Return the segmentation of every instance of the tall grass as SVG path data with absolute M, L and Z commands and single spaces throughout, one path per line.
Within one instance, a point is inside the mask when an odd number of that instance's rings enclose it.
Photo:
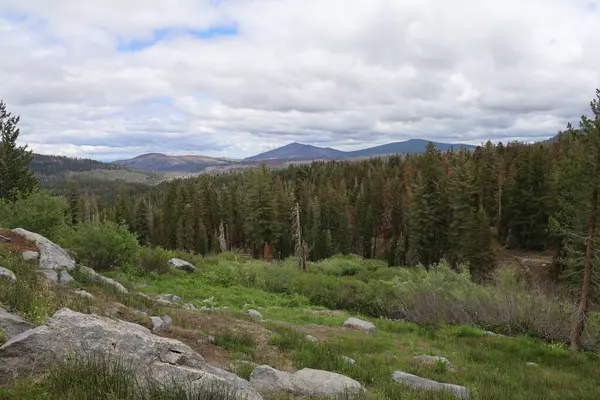
M 150 400 L 232 400 L 236 398 L 233 392 L 227 389 L 208 386 L 202 387 L 192 386 L 174 381 L 163 383 L 157 381 L 146 374 L 140 374 L 130 365 L 119 359 L 110 358 L 100 354 L 93 354 L 83 357 L 72 357 L 58 362 L 40 379 L 30 379 L 14 382 L 8 387 L 0 390 L 0 399 L 35 399 L 62 400 L 66 399 L 89 400 Z
M 40 274 L 39 267 L 34 263 L 26 262 L 18 255 L 9 255 L 3 259 L 3 266 L 14 272 L 18 282 L 12 285 L 0 279 L 0 302 L 12 309 L 17 310 L 24 319 L 36 324 L 42 323 L 59 309 L 63 307 L 67 307 L 75 311 L 87 313 L 91 312 L 91 303 L 89 299 L 76 296 L 61 288 L 55 288 Z

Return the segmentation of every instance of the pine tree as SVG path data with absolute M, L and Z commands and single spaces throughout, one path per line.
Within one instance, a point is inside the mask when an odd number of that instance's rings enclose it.
M 302 236 L 302 232 L 300 216 L 300 208 L 297 202 L 293 207 L 291 215 L 292 225 L 292 229 L 295 245 L 295 256 L 297 261 L 297 265 L 300 270 L 307 271 L 307 265 L 308 247 Z
M 65 196 L 67 200 L 68 210 L 70 223 L 74 226 L 81 222 L 83 218 L 81 211 L 81 207 L 80 200 L 81 202 L 80 189 L 79 182 L 71 180 L 69 180 L 67 190 Z
M 447 245 L 448 221 L 448 207 L 446 184 L 446 175 L 440 154 L 432 143 L 428 143 L 425 155 L 419 160 L 421 168 L 414 185 L 409 224 L 410 230 L 409 255 L 410 261 L 414 264 L 420 263 L 426 266 L 439 262 L 445 252 Z
M 252 171 L 246 184 L 246 219 L 245 229 L 251 242 L 251 246 L 256 256 L 262 249 L 264 254 L 270 255 L 270 244 L 276 240 L 279 234 L 281 228 L 279 225 L 276 206 L 273 191 L 270 173 L 266 166 L 265 164 L 259 169 Z
M 563 261 L 581 280 L 580 301 L 570 335 L 572 352 L 579 352 L 582 347 L 581 338 L 589 311 L 589 304 L 592 293 L 592 281 L 594 274 L 594 265 L 600 257 L 596 243 L 598 239 L 598 206 L 600 187 L 600 89 L 596 89 L 596 97 L 590 105 L 594 117 L 581 116 L 580 130 L 575 130 L 570 124 L 568 128 L 568 136 L 565 142 L 567 148 L 559 169 L 557 209 L 552 219 L 552 229 L 559 235 L 563 249 Z
M 137 233 L 138 239 L 141 244 L 148 244 L 151 239 L 151 214 L 147 202 L 144 198 L 140 198 L 137 203 L 135 209 L 134 225 L 136 233 Z
M 20 120 L 20 116 L 14 116 L 7 111 L 5 103 L 0 99 L 0 199 L 7 199 L 11 202 L 20 196 L 25 196 L 33 191 L 37 185 L 37 180 L 34 174 L 28 167 L 33 158 L 32 152 L 27 150 L 27 145 L 18 147 L 16 142 L 20 133 L 17 126 Z

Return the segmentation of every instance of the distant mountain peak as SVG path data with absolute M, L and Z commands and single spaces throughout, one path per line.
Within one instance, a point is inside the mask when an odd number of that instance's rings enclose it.
M 301 159 L 305 160 L 316 159 L 322 159 L 337 158 L 344 155 L 344 152 L 330 148 L 324 148 L 296 142 L 292 142 L 279 148 L 262 153 L 255 156 L 246 158 L 245 161 L 260 161 L 278 159 Z

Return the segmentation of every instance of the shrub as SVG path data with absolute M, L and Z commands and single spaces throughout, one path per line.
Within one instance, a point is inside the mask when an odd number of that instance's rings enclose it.
M 117 224 L 110 221 L 92 222 L 78 226 L 71 247 L 76 254 L 79 261 L 94 269 L 101 270 L 105 270 L 118 267 L 125 264 L 132 264 L 136 259 L 139 249 L 139 245 L 135 235 L 129 232 L 126 226 Z
M 57 237 L 58 233 L 66 224 L 65 214 L 67 209 L 66 201 L 60 197 L 56 197 L 44 191 L 38 191 L 26 197 L 19 198 L 14 202 L 10 202 L 6 200 L 0 200 L 0 227 L 21 228 L 43 235 L 52 239 Z
M 169 272 L 169 264 L 168 262 L 171 257 L 170 253 L 161 247 L 152 248 L 145 246 L 140 249 L 138 262 L 137 264 L 139 268 L 145 272 L 155 272 L 161 274 Z

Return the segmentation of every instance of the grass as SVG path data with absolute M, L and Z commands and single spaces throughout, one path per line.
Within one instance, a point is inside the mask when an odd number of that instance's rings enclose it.
M 12 287 L 2 283 L 0 301 L 34 323 L 41 323 L 59 308 L 66 306 L 82 312 L 102 312 L 105 305 L 117 302 L 129 308 L 144 310 L 153 315 L 171 314 L 177 328 L 199 331 L 214 326 L 215 343 L 201 348 L 200 352 L 217 348 L 227 362 L 235 358 L 289 369 L 314 368 L 338 372 L 358 380 L 371 391 L 370 398 L 385 400 L 410 399 L 447 399 L 447 395 L 415 392 L 392 381 L 391 372 L 399 370 L 434 380 L 467 386 L 473 399 L 595 399 L 600 385 L 600 356 L 595 353 L 570 354 L 563 340 L 539 340 L 537 332 L 551 322 L 552 313 L 537 314 L 538 307 L 551 303 L 536 297 L 530 307 L 527 302 L 531 297 L 508 283 L 485 292 L 444 271 L 427 276 L 422 272 L 391 271 L 372 262 L 356 267 L 355 260 L 340 258 L 311 264 L 311 272 L 304 275 L 283 263 L 273 264 L 244 260 L 231 254 L 208 258 L 186 257 L 199 268 L 194 274 L 172 271 L 162 275 L 126 271 L 111 271 L 107 275 L 128 286 L 152 293 L 173 293 L 198 306 L 230 306 L 231 310 L 199 314 L 160 307 L 154 302 L 134 293 L 124 294 L 91 282 L 74 272 L 79 285 L 97 296 L 93 301 L 72 296 L 69 288 L 50 287 L 38 274 L 36 266 L 10 254 L 4 254 L 3 265 L 16 273 L 19 283 Z M 119 398 L 141 399 L 140 383 L 124 365 L 107 366 L 100 360 L 79 362 L 60 365 L 40 381 L 19 381 L 0 392 L 0 399 Z M 470 307 L 480 294 L 484 301 L 478 304 L 505 299 L 509 306 L 500 302 L 490 320 L 504 323 L 483 325 L 485 329 L 511 333 L 515 337 L 489 337 L 473 321 L 472 310 L 483 313 L 489 310 Z M 155 399 L 195 399 L 185 387 L 164 388 L 145 385 Z M 350 315 L 369 320 L 378 327 L 374 336 L 342 328 L 342 324 Z M 418 322 L 397 321 L 375 317 L 390 307 L 384 300 L 393 293 L 399 295 L 394 306 L 403 305 L 404 318 Z M 410 360 L 424 354 L 448 357 L 453 368 L 442 364 L 416 365 Z M 251 362 L 236 362 L 234 371 L 247 380 L 255 366 Z M 247 308 L 258 308 L 267 321 L 262 323 L 244 313 Z M 268 329 L 260 338 L 245 327 Z M 369 273 L 376 279 L 391 279 L 369 286 Z M 338 304 L 342 310 L 327 310 L 326 304 Z M 318 343 L 306 340 L 307 334 L 319 337 Z M 215 298 L 214 304 L 201 303 L 210 296 Z M 357 360 L 353 366 L 344 360 L 343 356 Z M 265 353 L 269 347 L 278 351 L 276 355 Z M 538 368 L 527 367 L 527 361 L 539 364 Z M 361 312 L 373 304 L 375 312 Z M 505 308 L 517 304 L 508 313 Z
M 234 351 L 244 353 L 252 353 L 253 349 L 255 345 L 255 341 L 251 333 L 245 332 L 224 332 L 217 335 L 214 344 L 217 346 L 225 348 Z
M 370 389 L 373 395 L 390 400 L 409 398 L 422 399 L 437 398 L 428 393 L 415 393 L 393 382 L 390 377 L 394 370 L 400 370 L 434 380 L 466 386 L 474 399 L 597 399 L 597 389 L 600 384 L 600 368 L 598 355 L 590 353 L 571 355 L 562 344 L 549 344 L 526 336 L 511 338 L 476 336 L 476 330 L 469 326 L 446 326 L 434 329 L 422 328 L 410 323 L 372 320 L 379 326 L 377 335 L 367 335 L 361 332 L 340 332 L 333 329 L 326 339 L 316 343 L 301 341 L 292 346 L 285 345 L 281 348 L 288 351 L 296 368 L 311 368 L 322 369 L 341 373 L 357 380 Z M 412 357 L 423 354 L 446 356 L 453 363 L 453 369 L 448 369 L 444 363 L 429 365 L 418 365 L 411 363 Z M 356 359 L 356 364 L 352 365 L 344 361 L 342 355 Z M 528 361 L 540 364 L 538 369 L 525 366 Z
M 174 382 L 160 383 L 147 376 L 139 376 L 131 366 L 117 359 L 109 359 L 101 355 L 92 355 L 87 357 L 73 358 L 58 362 L 40 380 L 30 379 L 24 379 L 13 383 L 8 387 L 0 389 L 0 399 L 13 400 L 27 399 L 54 400 L 72 399 L 83 400 L 96 400 L 100 399 L 113 400 L 145 400 L 149 399 L 164 400 L 232 400 L 236 398 L 233 393 L 226 390 L 212 387 L 191 387 L 187 385 Z

